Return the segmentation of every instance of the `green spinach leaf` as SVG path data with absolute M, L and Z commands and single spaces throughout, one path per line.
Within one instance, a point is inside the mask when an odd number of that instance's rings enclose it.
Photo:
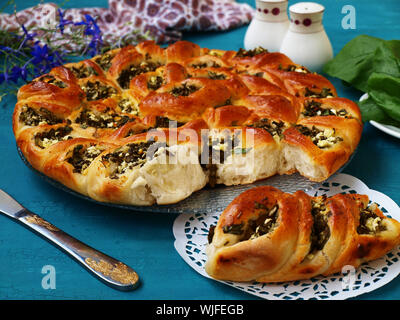
M 375 72 L 382 73 L 390 75 L 394 77 L 400 78 L 400 40 L 392 40 L 390 41 L 385 41 L 380 44 L 377 48 L 374 55 L 372 70 Z
M 361 35 L 349 42 L 338 54 L 335 58 L 325 65 L 324 70 L 328 75 L 341 79 L 343 83 L 348 84 L 364 92 L 368 92 L 369 96 L 366 100 L 358 103 L 362 114 L 362 121 L 367 121 L 374 120 L 381 123 L 399 126 L 400 122 L 400 40 L 392 40 L 388 41 L 364 35 Z
M 363 122 L 367 122 L 373 120 L 383 124 L 389 124 L 394 125 L 396 124 L 393 119 L 390 118 L 373 99 L 372 97 L 368 97 L 367 99 L 362 101 L 358 102 L 358 104 L 360 108 L 362 116 L 362 120 Z
M 356 88 L 364 92 L 367 92 L 368 86 L 368 79 L 373 71 L 371 67 L 373 64 L 375 51 L 385 40 L 365 35 L 361 35 L 348 42 L 343 48 L 336 56 L 336 57 L 325 65 L 323 71 L 331 76 L 336 77 L 349 83 Z
M 385 113 L 396 121 L 400 121 L 400 79 L 383 73 L 379 73 L 373 72 L 368 81 L 369 94 L 372 98 L 382 109 Z

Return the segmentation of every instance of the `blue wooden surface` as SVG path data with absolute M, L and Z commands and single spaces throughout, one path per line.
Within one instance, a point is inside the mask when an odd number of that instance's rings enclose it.
M 0 187 L 19 200 L 22 204 L 72 235 L 116 258 L 120 259 L 137 270 L 142 279 L 142 285 L 134 292 L 124 293 L 108 288 L 92 277 L 76 263 L 43 240 L 3 216 L 0 217 L 0 299 L 224 299 L 256 299 L 255 297 L 201 276 L 191 269 L 178 255 L 173 246 L 172 224 L 177 215 L 171 214 L 146 214 L 115 209 L 91 203 L 55 189 L 24 166 L 17 153 L 11 127 L 11 115 L 16 101 L 13 97 L 2 101 L 0 107 Z M 359 1 L 319 0 L 326 8 L 324 23 L 336 53 L 350 40 L 360 33 L 388 39 L 400 39 L 400 0 Z M 400 140 L 385 134 L 366 123 L 357 153 L 345 172 L 358 177 L 370 187 L 386 194 L 400 205 Z M 236 50 L 242 47 L 246 26 L 229 32 L 213 33 L 186 33 L 184 38 L 205 47 Z M 357 299 L 400 299 L 400 276 L 387 285 L 371 293 L 363 295 Z M 357 30 L 345 30 L 341 28 L 342 6 L 352 4 L 357 9 Z M 41 285 L 43 275 L 41 271 L 44 265 L 53 265 L 56 271 L 56 290 L 44 290 Z M 333 79 L 340 95 L 357 100 L 361 93 L 344 87 L 341 82 Z M 94 1 L 85 0 L 55 1 L 64 4 L 64 8 L 94 6 Z M 33 5 L 38 1 L 16 1 L 17 10 Z M 107 0 L 96 1 L 96 6 L 106 6 Z M 248 4 L 254 5 L 254 0 L 248 0 Z M 298 1 L 288 1 L 292 4 Z

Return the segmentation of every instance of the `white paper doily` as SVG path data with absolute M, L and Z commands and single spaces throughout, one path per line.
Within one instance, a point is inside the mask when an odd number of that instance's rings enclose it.
M 374 290 L 386 284 L 397 276 L 400 272 L 400 246 L 380 259 L 364 264 L 355 270 L 351 268 L 345 270 L 341 273 L 326 277 L 321 276 L 306 280 L 272 284 L 264 284 L 256 282 L 241 282 L 219 281 L 241 290 L 265 299 L 276 300 L 309 299 L 345 299 L 363 294 Z M 203 268 L 206 261 L 205 249 L 208 242 L 207 238 L 209 227 L 217 223 L 221 211 L 214 214 L 206 213 L 181 214 L 177 217 L 173 226 L 173 231 L 175 238 L 175 248 L 180 255 L 192 268 L 205 277 L 210 278 Z M 329 196 L 339 193 L 355 193 L 368 195 L 371 202 L 377 203 L 385 215 L 400 221 L 400 207 L 387 196 L 377 191 L 369 189 L 362 181 L 350 175 L 340 173 L 333 176 L 319 187 L 308 192 L 312 196 L 317 196 L 325 194 Z

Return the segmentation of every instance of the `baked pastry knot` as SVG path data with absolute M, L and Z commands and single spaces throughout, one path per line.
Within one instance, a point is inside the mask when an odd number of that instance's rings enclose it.
M 211 227 L 209 231 L 209 244 L 206 250 L 208 258 L 204 269 L 211 276 L 219 280 L 242 281 L 279 282 L 306 279 L 319 275 L 330 275 L 341 271 L 344 266 L 349 265 L 356 268 L 365 262 L 379 258 L 400 244 L 400 223 L 385 216 L 376 204 L 369 204 L 368 196 L 355 194 L 340 194 L 329 197 L 324 196 L 312 197 L 299 190 L 293 195 L 282 192 L 272 187 L 266 186 L 251 189 L 244 192 L 236 198 L 232 202 L 222 213 L 216 226 Z
M 57 67 L 20 88 L 13 116 L 13 129 L 17 143 L 24 156 L 34 168 L 78 192 L 100 201 L 136 205 L 169 204 L 179 202 L 204 186 L 218 184 L 233 185 L 249 183 L 278 174 L 290 174 L 297 172 L 313 181 L 324 181 L 347 162 L 359 143 L 362 130 L 360 111 L 354 102 L 337 96 L 334 86 L 326 79 L 293 62 L 283 54 L 269 52 L 263 49 L 231 51 L 211 50 L 186 41 L 179 41 L 164 49 L 149 40 L 137 45 L 115 49 L 90 59 Z

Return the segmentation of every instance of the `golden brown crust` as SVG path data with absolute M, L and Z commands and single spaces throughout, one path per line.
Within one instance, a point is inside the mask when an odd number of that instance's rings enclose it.
M 52 69 L 48 75 L 52 78 L 46 79 L 46 75 L 38 78 L 20 88 L 17 95 L 18 101 L 38 101 L 50 103 L 56 102 L 63 105 L 70 106 L 70 108 L 78 107 L 82 101 L 84 96 L 82 90 L 77 84 L 74 75 L 67 68 L 60 66 Z M 54 79 L 61 81 L 63 87 L 56 86 L 53 81 Z
M 290 123 L 295 123 L 297 119 L 297 112 L 296 108 L 286 97 L 278 95 L 248 95 L 245 99 L 246 104 L 249 109 L 254 110 L 254 113 L 261 118 L 266 118 L 275 120 L 279 120 Z
M 212 142 L 222 142 L 216 131 L 227 129 L 233 134 L 235 130 L 244 129 L 244 133 L 254 134 L 254 146 L 250 142 L 250 137 L 242 147 L 237 147 L 227 161 L 214 166 L 195 164 L 196 170 L 203 170 L 197 188 L 207 180 L 228 185 L 248 183 L 277 174 L 289 174 L 297 171 L 311 180 L 322 181 L 326 179 L 343 165 L 354 151 L 360 139 L 362 130 L 361 115 L 357 105 L 348 99 L 338 97 L 335 89 L 329 81 L 321 76 L 310 72 L 281 53 L 269 53 L 265 50 L 245 51 L 208 50 L 188 41 L 179 41 L 163 49 L 153 41 L 146 41 L 137 45 L 112 50 L 107 53 L 87 60 L 58 67 L 20 88 L 13 116 L 13 129 L 17 142 L 26 158 L 35 168 L 43 172 L 44 164 L 52 152 L 52 165 L 46 166 L 46 174 L 74 189 L 91 190 L 89 185 L 77 187 L 76 176 L 68 173 L 62 161 L 63 146 L 77 145 L 78 138 L 95 140 L 102 144 L 121 146 L 163 136 L 169 138 L 179 135 L 178 141 L 168 141 L 170 148 L 173 144 L 196 146 L 199 154 Z M 104 184 L 105 200 L 130 203 L 129 197 L 118 191 L 114 196 L 115 182 Z M 304 128 L 321 130 L 333 129 L 336 140 L 330 137 L 322 137 L 327 141 L 319 142 L 305 133 Z M 50 132 L 66 126 L 73 130 L 63 138 L 48 139 L 61 132 Z M 45 140 L 40 148 L 35 137 L 37 133 Z M 94 179 L 78 179 L 82 184 L 95 183 Z M 168 132 L 170 119 L 174 121 L 177 128 Z M 218 152 L 225 152 L 224 146 L 218 145 Z M 245 169 L 243 174 L 235 174 L 239 169 Z M 54 155 L 60 151 L 60 158 Z M 335 140 L 330 143 L 328 138 Z
M 200 78 L 196 79 L 189 79 L 177 84 L 169 85 L 164 86 L 159 93 L 151 92 L 141 103 L 141 111 L 143 115 L 154 114 L 168 117 L 177 118 L 177 120 L 181 120 L 186 121 L 201 117 L 201 114 L 209 107 L 215 107 L 225 103 L 231 96 L 231 93 L 226 86 L 219 84 L 215 84 L 213 80 Z M 182 87 L 185 86 L 195 86 L 197 90 L 188 96 L 175 96 L 170 94 L 170 91 L 175 87 Z
M 292 195 L 279 191 L 271 186 L 253 188 L 244 192 L 232 201 L 220 216 L 218 222 L 210 236 L 211 241 L 206 250 L 208 258 L 205 268 L 208 274 L 217 279 L 235 281 L 279 282 L 306 279 L 322 274 L 329 275 L 339 272 L 345 265 L 351 265 L 356 268 L 362 263 L 379 258 L 400 244 L 400 223 L 393 219 L 384 216 L 375 203 L 368 207 L 369 199 L 366 195 L 340 194 L 330 197 L 311 197 L 300 190 Z M 260 228 L 266 227 L 265 212 L 270 219 L 276 203 L 279 207 L 275 226 L 260 234 Z M 366 211 L 377 222 L 375 226 L 361 217 Z
M 74 151 L 76 148 L 80 148 L 84 149 L 90 147 L 99 147 L 101 151 L 99 155 L 104 152 L 116 146 L 115 145 L 99 141 L 94 139 L 77 138 L 75 139 L 67 140 L 56 144 L 52 153 L 43 164 L 43 173 L 52 178 L 58 181 L 64 181 L 65 185 L 73 190 L 81 193 L 87 195 L 87 186 L 86 181 L 87 172 L 89 169 L 89 165 L 84 168 L 75 168 L 74 164 L 71 160 L 73 156 Z
M 286 196 L 281 192 L 271 187 L 261 187 L 257 190 L 254 189 L 243 192 L 243 198 L 234 200 L 228 207 L 218 223 L 216 231 L 215 237 L 224 237 L 224 230 L 228 227 L 240 225 L 247 221 L 257 217 L 257 209 L 254 208 L 255 203 L 260 203 L 264 206 L 269 207 L 278 206 L 279 216 L 277 223 L 278 225 L 268 238 L 268 241 L 264 241 L 262 237 L 249 241 L 240 241 L 241 235 L 234 237 L 226 237 L 226 241 L 221 245 L 214 248 L 215 252 L 213 259 L 213 265 L 208 267 L 208 272 L 212 272 L 213 276 L 221 279 L 225 279 L 245 281 L 256 279 L 264 275 L 266 269 L 271 273 L 280 268 L 288 259 L 297 241 L 297 227 L 299 211 L 297 205 L 292 198 Z M 217 240 L 219 244 L 222 241 Z M 225 243 L 229 242 L 229 246 Z
M 167 47 L 165 51 L 166 56 L 168 62 L 176 62 L 180 63 L 183 61 L 199 56 L 201 53 L 201 48 L 197 45 L 193 43 L 186 41 L 178 41 L 173 44 Z

